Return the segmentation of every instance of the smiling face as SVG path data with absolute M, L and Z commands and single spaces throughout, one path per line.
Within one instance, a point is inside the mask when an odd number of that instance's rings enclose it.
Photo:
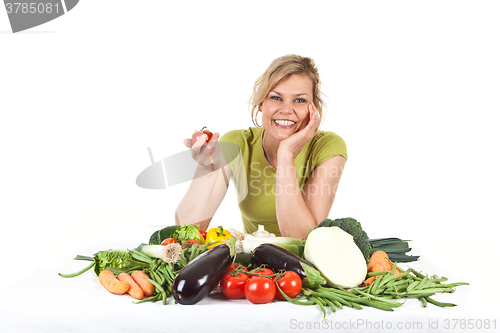
M 305 74 L 293 74 L 283 78 L 268 94 L 262 103 L 260 109 L 262 113 L 262 124 L 268 136 L 269 135 L 277 140 L 282 140 L 297 132 L 307 126 L 309 119 L 308 105 L 313 101 L 313 83 L 309 76 Z

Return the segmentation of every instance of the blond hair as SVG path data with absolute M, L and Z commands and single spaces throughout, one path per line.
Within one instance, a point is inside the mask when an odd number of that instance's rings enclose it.
M 324 103 L 321 97 L 322 95 L 320 87 L 321 83 L 317 68 L 313 59 L 292 54 L 280 57 L 274 60 L 263 74 L 255 82 L 252 95 L 249 102 L 250 106 L 250 112 L 252 116 L 252 120 L 255 126 L 260 127 L 257 123 L 257 116 L 259 111 L 259 107 L 273 88 L 285 77 L 294 74 L 305 74 L 311 79 L 313 86 L 313 102 L 319 113 L 320 125 L 323 115 L 323 111 Z

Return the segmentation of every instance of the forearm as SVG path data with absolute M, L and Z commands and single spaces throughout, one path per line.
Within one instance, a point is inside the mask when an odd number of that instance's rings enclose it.
M 277 221 L 280 229 L 281 235 L 286 237 L 307 238 L 308 228 L 315 229 L 316 223 L 313 216 L 305 202 L 299 186 L 292 154 L 283 154 L 278 157 L 278 161 L 276 177 L 276 205 Z
M 210 221 L 223 199 L 227 190 L 228 170 L 222 168 L 213 172 L 206 173 L 204 167 L 200 166 L 197 170 L 195 176 L 190 185 L 186 193 L 178 205 L 175 214 L 175 218 L 176 224 L 181 225 L 188 223 L 191 224 L 200 224 L 200 229 L 205 230 L 208 226 Z M 227 172 L 225 177 L 223 172 Z

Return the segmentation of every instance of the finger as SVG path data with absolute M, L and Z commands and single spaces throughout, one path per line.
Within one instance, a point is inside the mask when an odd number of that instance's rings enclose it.
M 317 109 L 313 102 L 312 101 L 309 105 L 309 109 L 313 111 L 317 111 Z
M 196 151 L 194 152 L 198 152 L 200 151 L 202 146 L 206 143 L 207 136 L 208 135 L 204 134 L 200 136 L 199 136 L 196 142 L 192 145 L 191 150 Z
M 313 115 L 310 115 L 310 119 L 313 120 L 314 118 L 314 127 L 313 125 L 314 130 L 315 130 L 320 121 L 319 112 L 313 102 L 312 104 L 311 102 L 310 107 L 310 111 L 312 111 Z
M 306 127 L 306 128 L 308 131 L 315 130 L 317 123 L 318 119 L 317 112 L 312 108 L 314 107 L 310 107 L 309 110 L 309 119 L 310 119 Z
M 217 142 L 220 136 L 220 134 L 216 132 L 217 133 L 213 133 L 213 134 L 209 140 L 208 142 L 213 143 L 213 142 Z
M 183 141 L 184 145 L 188 148 L 191 148 L 192 147 L 192 143 L 191 139 L 187 138 L 189 139 L 184 139 Z

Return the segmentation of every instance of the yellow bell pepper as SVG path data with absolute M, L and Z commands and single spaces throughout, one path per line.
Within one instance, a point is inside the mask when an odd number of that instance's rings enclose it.
M 222 226 L 217 227 L 219 228 L 212 228 L 207 231 L 207 233 L 205 243 L 218 242 L 220 243 L 218 243 L 207 246 L 208 250 L 209 249 L 218 245 L 233 238 L 233 236 L 229 231 L 225 230 L 224 230 Z

